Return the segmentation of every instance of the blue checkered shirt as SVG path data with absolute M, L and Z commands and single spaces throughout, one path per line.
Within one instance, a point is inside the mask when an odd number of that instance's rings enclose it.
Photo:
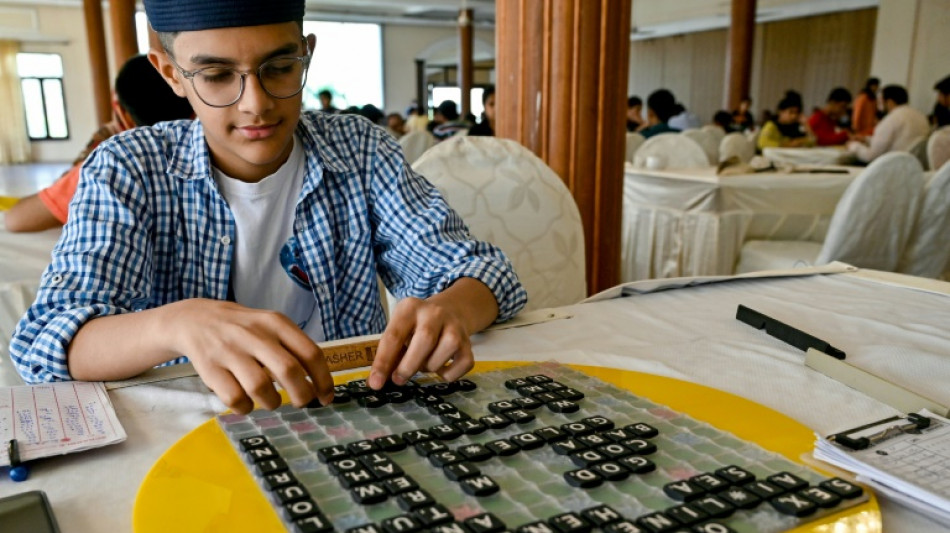
M 125 132 L 103 143 L 86 162 L 63 234 L 53 251 L 52 262 L 42 276 L 37 299 L 17 325 L 9 350 L 20 375 L 28 382 L 69 380 L 66 350 L 77 330 L 94 317 L 141 311 L 188 298 L 228 299 L 235 222 L 211 175 L 211 164 L 200 121 L 177 121 Z M 460 277 L 476 278 L 492 289 L 499 306 L 498 321 L 508 320 L 524 306 L 527 297 L 507 258 L 497 247 L 473 240 L 459 216 L 448 206 L 435 188 L 408 167 L 395 140 L 360 117 L 304 112 L 296 131 L 306 151 L 305 181 L 295 210 L 294 231 L 328 340 L 381 332 L 386 325 L 376 279 L 377 273 L 394 295 L 425 298 L 442 290 Z

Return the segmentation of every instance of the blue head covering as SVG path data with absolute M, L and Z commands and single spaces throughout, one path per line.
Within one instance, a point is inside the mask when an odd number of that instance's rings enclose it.
M 158 32 L 168 32 L 191 31 L 219 28 L 265 25 L 302 20 L 305 12 L 305 0 L 144 0 L 147 17 L 153 29 Z

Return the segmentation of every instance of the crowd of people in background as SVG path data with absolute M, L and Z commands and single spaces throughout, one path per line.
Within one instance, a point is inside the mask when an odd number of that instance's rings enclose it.
M 867 163 L 889 151 L 906 150 L 916 141 L 927 136 L 932 130 L 950 125 L 950 75 L 935 84 L 936 102 L 929 117 L 909 106 L 907 89 L 898 85 L 887 85 L 882 90 L 880 80 L 872 77 L 868 79 L 855 98 L 846 87 L 836 87 L 832 89 L 823 105 L 814 107 L 808 115 L 801 94 L 790 89 L 776 105 L 775 112 L 763 110 L 758 124 L 751 111 L 752 100 L 745 97 L 733 111 L 718 110 L 709 122 L 728 133 L 739 132 L 753 134 L 759 150 L 772 147 L 844 146 L 860 161 Z M 703 125 L 697 116 L 676 100 L 672 92 L 664 88 L 653 92 L 647 97 L 645 114 L 640 96 L 630 96 L 627 102 L 626 123 L 628 132 L 637 132 L 645 137 L 697 128 Z
M 462 116 L 456 102 L 451 100 L 444 100 L 434 108 L 431 120 L 422 112 L 415 101 L 403 113 L 395 112 L 385 113 L 374 105 L 368 104 L 361 107 L 351 106 L 341 110 L 333 106 L 333 94 L 328 90 L 322 90 L 318 94 L 321 104 L 320 110 L 327 113 L 357 114 L 384 128 L 394 137 L 398 139 L 413 131 L 428 131 L 437 142 L 462 134 L 473 136 L 494 136 L 495 121 L 495 87 L 489 86 L 483 89 L 482 97 L 483 111 L 479 118 L 472 115 Z

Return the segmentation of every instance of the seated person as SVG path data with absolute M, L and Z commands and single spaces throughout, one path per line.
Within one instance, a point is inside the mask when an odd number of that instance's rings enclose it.
M 738 126 L 733 123 L 733 115 L 727 111 L 721 110 L 716 112 L 713 118 L 712 124 L 722 129 L 726 133 L 738 131 Z
M 754 130 L 756 126 L 754 118 L 750 111 L 752 102 L 751 98 L 746 97 L 741 100 L 737 109 L 732 112 L 733 131 L 742 132 L 749 130 Z
M 950 75 L 935 84 L 934 88 L 937 93 L 937 98 L 931 118 L 932 125 L 937 129 L 950 125 Z
M 682 104 L 677 103 L 674 116 L 669 119 L 668 123 L 670 127 L 680 131 L 684 131 L 690 129 L 697 129 L 702 127 L 702 121 L 698 116 L 685 108 Z
M 868 79 L 855 100 L 852 110 L 851 128 L 858 139 L 868 137 L 872 135 L 878 122 L 878 106 L 877 95 L 880 85 L 880 79 L 872 77 Z
M 647 122 L 648 126 L 639 132 L 646 138 L 663 133 L 674 133 L 679 131 L 668 124 L 669 119 L 675 115 L 677 110 L 677 106 L 674 95 L 668 89 L 660 89 L 650 94 L 647 100 Z
M 495 112 L 495 86 L 489 86 L 483 91 L 482 100 L 484 110 L 480 121 L 469 129 L 468 136 L 494 136 Z
M 340 110 L 334 106 L 332 102 L 333 98 L 333 94 L 329 89 L 324 89 L 318 92 L 318 96 L 321 106 L 320 111 L 328 113 L 338 113 Z
M 431 132 L 438 142 L 449 138 L 461 132 L 466 131 L 471 127 L 471 124 L 460 117 L 457 105 L 453 100 L 444 100 L 435 110 L 433 122 L 429 124 Z
M 10 356 L 22 378 L 31 383 L 71 379 L 95 381 L 126 379 L 156 366 L 190 360 L 201 379 L 233 411 L 246 414 L 255 406 L 274 410 L 281 402 L 275 380 L 298 408 L 318 399 L 324 405 L 333 400 L 333 382 L 317 341 L 383 333 L 367 384 L 377 390 L 390 380 L 400 386 L 419 370 L 436 373 L 449 382 L 468 372 L 474 364 L 470 336 L 498 320 L 509 319 L 523 307 L 527 297 L 505 255 L 496 247 L 474 239 L 434 186 L 410 169 L 393 137 L 359 117 L 302 110 L 302 90 L 316 37 L 302 34 L 305 0 L 145 0 L 145 11 L 165 50 L 151 50 L 148 57 L 175 93 L 188 98 L 198 118 L 124 132 L 101 144 L 85 163 L 68 225 L 42 278 L 36 300 L 19 323 L 11 341 Z M 376 276 L 400 299 L 387 325 Z
M 809 127 L 814 136 L 818 146 L 825 146 L 844 145 L 851 137 L 849 132 L 838 127 L 839 120 L 847 111 L 852 99 L 849 91 L 841 86 L 831 91 L 824 107 L 815 110 L 808 121 Z
M 638 132 L 647 127 L 647 125 L 642 116 L 642 107 L 643 103 L 641 98 L 637 96 L 630 96 L 627 101 L 626 122 L 627 132 Z
M 856 155 L 859 160 L 865 163 L 869 163 L 885 153 L 893 151 L 908 151 L 913 147 L 914 143 L 930 134 L 930 125 L 926 117 L 920 112 L 908 105 L 908 93 L 902 86 L 890 85 L 883 88 L 882 95 L 887 113 L 884 117 L 876 126 L 873 134 L 867 143 L 853 141 L 848 144 L 848 149 Z
M 387 125 L 386 128 L 387 132 L 397 139 L 406 134 L 406 122 L 403 116 L 399 113 L 393 112 L 386 116 Z
M 813 141 L 808 135 L 801 122 L 802 99 L 798 92 L 792 91 L 787 91 L 785 97 L 778 103 L 778 112 L 775 118 L 764 125 L 758 139 L 758 149 L 774 147 L 805 147 L 813 145 Z
M 113 105 L 113 120 L 96 131 L 70 168 L 55 183 L 36 194 L 22 198 L 5 215 L 5 225 L 9 232 L 36 232 L 61 226 L 67 222 L 69 204 L 76 190 L 82 164 L 97 145 L 115 134 L 137 126 L 151 126 L 161 121 L 184 119 L 190 119 L 193 115 L 192 108 L 186 99 L 178 97 L 168 86 L 143 54 L 129 59 L 119 72 L 115 82 Z

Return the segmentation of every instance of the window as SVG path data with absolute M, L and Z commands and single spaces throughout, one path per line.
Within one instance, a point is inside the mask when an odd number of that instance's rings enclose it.
M 21 80 L 21 89 L 23 96 L 28 134 L 31 140 L 68 139 L 69 135 L 63 88 L 63 67 L 61 55 L 55 54 L 28 53 L 18 53 L 16 58 L 18 75 Z
M 303 105 L 305 109 L 320 109 L 318 93 L 325 89 L 333 94 L 333 105 L 341 110 L 351 106 L 361 107 L 369 103 L 383 110 L 383 66 L 381 25 L 365 23 L 346 23 L 315 21 L 304 21 L 303 33 L 317 35 L 317 41 L 303 94 Z M 141 53 L 148 53 L 147 20 L 143 12 L 137 12 L 136 17 L 138 46 Z
M 318 93 L 325 89 L 333 93 L 333 106 L 342 109 L 351 106 L 361 107 L 369 103 L 383 110 L 383 87 L 382 40 L 381 27 L 377 24 L 304 21 L 304 34 L 315 34 L 317 39 L 304 93 L 303 104 L 305 109 L 320 109 Z
M 436 86 L 431 89 L 432 100 L 429 105 L 430 112 L 434 110 L 440 103 L 446 100 L 452 100 L 457 104 L 459 112 L 461 113 L 461 90 L 458 86 L 453 87 L 445 86 Z M 480 117 L 484 109 L 482 101 L 482 95 L 485 88 L 477 87 L 473 87 L 470 92 L 470 99 L 471 113 L 476 117 Z

